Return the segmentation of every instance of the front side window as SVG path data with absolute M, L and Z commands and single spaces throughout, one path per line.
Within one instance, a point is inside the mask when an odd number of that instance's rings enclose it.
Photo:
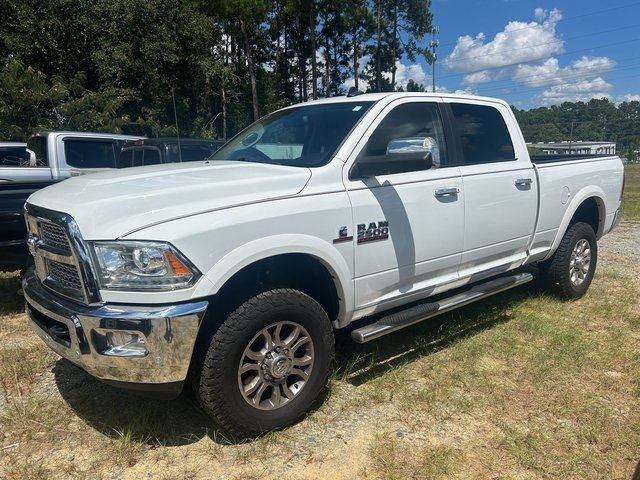
M 501 114 L 496 108 L 489 106 L 458 103 L 450 103 L 455 125 L 459 136 L 462 149 L 464 165 L 480 164 L 515 160 L 515 154 L 511 138 L 504 120 Z
M 77 168 L 115 168 L 115 154 L 112 140 L 104 141 L 72 139 L 65 139 L 64 143 L 65 147 L 65 157 L 67 165 Z
M 358 176 L 362 176 L 362 170 L 367 170 L 367 175 L 382 175 L 440 168 L 446 164 L 445 142 L 442 125 L 437 104 L 432 102 L 416 102 L 401 104 L 389 112 L 376 128 L 359 154 L 355 164 L 361 172 Z
M 211 156 L 209 160 L 232 160 L 276 164 L 301 167 L 314 167 L 326 164 L 352 129 L 373 103 L 356 101 L 310 105 L 306 105 L 278 111 L 256 122 L 239 134 Z

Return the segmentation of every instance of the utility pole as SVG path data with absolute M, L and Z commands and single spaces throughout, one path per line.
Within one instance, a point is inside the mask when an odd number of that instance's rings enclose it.
M 436 64 L 437 57 L 436 50 L 439 44 L 439 40 L 436 40 L 436 36 L 439 32 L 439 27 L 433 25 L 431 31 L 432 38 L 429 44 L 431 57 L 432 73 L 432 92 L 436 92 L 436 76 L 435 72 Z
M 570 131 L 569 150 L 569 154 L 571 154 L 573 153 L 572 148 L 573 139 L 573 135 L 574 121 L 571 121 L 570 127 Z

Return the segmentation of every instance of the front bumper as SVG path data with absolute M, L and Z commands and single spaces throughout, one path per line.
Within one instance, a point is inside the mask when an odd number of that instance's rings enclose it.
M 68 301 L 49 292 L 41 283 L 31 269 L 23 278 L 23 290 L 27 303 L 26 310 L 33 328 L 43 341 L 54 351 L 98 379 L 124 387 L 157 393 L 179 393 L 187 374 L 200 323 L 208 306 L 207 301 L 173 305 L 135 306 L 111 305 L 87 306 Z M 112 339 L 122 335 L 137 339 L 138 350 L 114 347 Z

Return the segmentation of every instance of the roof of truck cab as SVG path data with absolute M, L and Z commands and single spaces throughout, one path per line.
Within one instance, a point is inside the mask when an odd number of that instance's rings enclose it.
M 207 139 L 184 137 L 180 137 L 179 142 L 182 144 L 194 144 L 217 143 L 225 143 L 225 141 L 220 139 Z M 176 137 L 160 137 L 156 138 L 141 138 L 136 140 L 141 141 L 145 144 L 150 145 L 154 144 L 171 143 L 178 143 L 178 138 Z
M 452 93 L 438 92 L 434 93 L 428 92 L 383 92 L 379 93 L 364 93 L 353 96 L 340 96 L 310 100 L 300 104 L 292 105 L 291 107 L 303 105 L 311 105 L 350 102 L 357 102 L 361 101 L 374 102 L 387 98 L 413 98 L 417 97 L 430 98 L 428 97 L 467 100 L 479 100 L 504 103 L 504 100 L 497 98 L 480 96 L 461 93 Z
M 79 138 L 83 137 L 100 138 L 110 138 L 128 140 L 144 139 L 144 136 L 140 136 L 120 134 L 100 132 L 90 132 L 68 131 L 41 131 L 32 136 L 46 136 L 50 134 L 54 134 L 58 135 L 78 137 Z

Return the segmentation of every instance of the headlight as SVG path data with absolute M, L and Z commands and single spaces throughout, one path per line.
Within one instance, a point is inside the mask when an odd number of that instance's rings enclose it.
M 96 242 L 92 245 L 97 262 L 99 281 L 103 288 L 116 290 L 163 291 L 186 288 L 192 286 L 200 275 L 197 269 L 193 266 L 174 248 L 170 244 L 162 242 L 121 241 L 123 242 Z

